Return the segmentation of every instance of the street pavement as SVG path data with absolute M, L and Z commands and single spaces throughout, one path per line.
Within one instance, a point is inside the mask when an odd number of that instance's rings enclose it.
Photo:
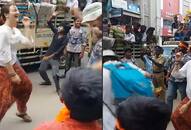
M 32 81 L 33 85 L 33 89 L 32 94 L 28 103 L 28 113 L 32 118 L 33 121 L 30 123 L 26 123 L 24 122 L 14 114 L 18 111 L 16 111 L 16 105 L 14 104 L 8 111 L 4 117 L 0 125 L 0 130 L 33 130 L 36 126 L 42 122 L 54 119 L 56 115 L 62 107 L 63 105 L 59 100 L 59 98 L 56 92 L 56 90 L 54 86 L 53 85 L 49 86 L 41 86 L 38 84 L 42 81 L 41 78 L 37 72 L 27 74 Z M 51 79 L 50 70 L 49 72 L 49 76 Z

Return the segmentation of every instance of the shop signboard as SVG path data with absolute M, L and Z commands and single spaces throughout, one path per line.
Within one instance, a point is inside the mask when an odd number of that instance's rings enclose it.
M 122 16 L 123 12 L 123 9 L 121 8 L 114 9 L 114 8 L 110 11 L 111 17 L 118 17 Z
M 130 12 L 131 12 L 135 13 L 140 14 L 140 5 L 136 4 L 130 4 L 127 6 L 127 10 Z
M 127 10 L 127 1 L 123 0 L 112 0 L 111 3 L 112 3 L 112 7 L 115 8 L 122 8 L 123 10 Z

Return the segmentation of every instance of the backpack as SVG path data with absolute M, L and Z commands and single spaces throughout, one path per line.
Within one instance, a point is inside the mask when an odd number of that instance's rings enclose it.
M 104 65 L 105 68 L 109 70 L 110 70 L 111 74 L 112 88 L 114 95 L 115 102 L 116 101 L 122 101 L 126 99 L 130 96 L 139 95 L 144 96 L 148 96 L 150 97 L 154 96 L 152 88 L 152 81 L 148 78 L 147 78 L 138 70 L 127 63 L 120 63 L 118 64 L 108 64 Z

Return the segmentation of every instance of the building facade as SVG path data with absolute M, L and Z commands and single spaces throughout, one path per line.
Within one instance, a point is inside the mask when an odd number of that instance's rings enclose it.
M 183 17 L 184 16 L 188 13 L 186 12 L 191 9 L 191 0 L 180 0 L 180 13 Z
M 141 23 L 141 13 L 140 0 L 108 0 L 107 3 L 107 9 L 106 9 L 108 12 L 107 18 L 108 17 L 112 20 L 118 21 L 117 24 L 133 24 L 135 22 Z

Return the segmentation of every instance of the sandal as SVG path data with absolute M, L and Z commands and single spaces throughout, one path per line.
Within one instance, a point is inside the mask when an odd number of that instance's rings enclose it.
M 24 122 L 32 122 L 32 120 L 30 116 L 26 113 L 16 113 L 16 117 L 17 116 L 23 119 Z

